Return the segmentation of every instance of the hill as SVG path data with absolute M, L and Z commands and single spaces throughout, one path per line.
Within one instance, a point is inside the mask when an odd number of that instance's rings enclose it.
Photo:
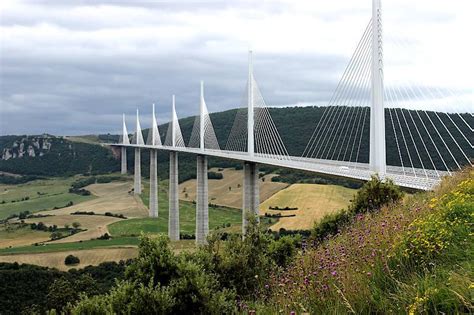
M 107 173 L 119 170 L 116 158 L 111 150 L 96 143 L 91 143 L 71 141 L 63 137 L 59 137 L 45 134 L 46 135 L 26 136 L 28 135 L 14 136 L 0 136 L 0 151 L 1 155 L 0 164 L 0 171 L 16 174 L 25 175 L 50 176 L 68 176 L 78 174 L 92 174 Z
M 119 170 L 118 151 L 96 145 L 105 142 L 117 142 L 119 137 L 115 135 L 92 135 L 73 137 L 57 137 L 49 135 L 39 136 L 0 136 L 0 171 L 25 175 L 60 176 L 82 173 L 106 173 Z M 269 110 L 290 155 L 301 156 L 318 122 L 324 113 L 325 107 L 286 107 L 284 108 L 270 108 Z M 439 156 L 445 156 L 447 166 L 452 169 L 457 169 L 455 162 L 450 158 L 451 152 L 460 162 L 465 158 L 457 148 L 448 153 L 442 140 L 436 136 L 437 132 L 428 121 L 415 120 L 416 124 L 426 124 L 427 132 L 421 133 L 422 137 L 432 137 L 434 142 L 439 149 L 439 154 L 432 142 L 425 139 L 426 150 L 421 150 L 417 153 L 411 152 L 412 156 L 419 154 L 426 167 L 434 163 L 439 170 L 445 167 Z M 221 148 L 225 146 L 238 109 L 209 114 L 211 119 Z M 469 157 L 474 156 L 474 149 L 468 145 L 456 128 L 452 128 L 451 135 L 447 134 L 442 124 L 448 124 L 437 119 L 435 111 L 426 113 L 437 127 L 449 147 L 456 148 L 453 138 L 457 141 Z M 395 134 L 390 124 L 386 124 L 387 152 L 387 164 L 392 165 L 400 165 L 400 153 L 404 161 L 408 160 L 407 152 L 403 151 L 399 153 L 396 144 Z M 195 156 L 187 154 L 180 154 L 180 183 L 195 176 Z M 168 177 L 168 152 L 158 152 L 159 177 L 164 178 Z M 195 117 L 180 118 L 180 124 L 185 141 L 189 141 Z M 209 158 L 209 167 L 241 167 L 240 162 Z M 368 162 L 368 128 L 366 128 L 360 148 L 359 162 Z M 283 175 L 285 181 L 293 182 L 316 177 L 300 172 L 292 172 L 292 176 Z M 145 149 L 142 159 L 142 175 L 148 175 L 149 155 Z M 467 135 L 473 133 L 465 123 L 458 123 L 460 130 Z M 474 116 L 463 113 L 463 118 L 470 126 L 474 126 Z M 163 142 L 169 124 L 159 125 L 159 129 Z M 424 147 L 418 135 L 413 134 L 413 141 L 419 148 Z M 128 159 L 130 169 L 133 164 L 133 150 L 129 150 Z M 450 114 L 451 120 L 459 122 L 460 118 L 457 114 Z M 421 167 L 419 160 L 414 158 L 413 163 L 415 167 Z M 357 116 L 356 111 L 364 108 L 351 110 L 352 116 Z M 275 169 L 262 166 L 263 170 L 275 171 Z M 390 121 L 389 114 L 386 110 L 386 121 Z M 148 130 L 144 130 L 144 138 L 147 138 Z M 414 128 L 413 122 L 409 122 L 410 128 Z M 341 184 L 348 184 L 344 179 Z M 427 149 L 431 158 L 425 153 Z M 401 139 L 402 135 L 398 133 L 398 138 Z M 412 110 L 411 115 L 417 116 Z M 325 178 L 334 183 L 332 179 Z M 296 179 L 294 174 L 299 174 Z M 408 111 L 404 110 L 407 116 Z

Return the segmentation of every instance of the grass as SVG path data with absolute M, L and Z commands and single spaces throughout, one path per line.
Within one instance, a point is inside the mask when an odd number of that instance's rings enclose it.
M 380 211 L 358 214 L 351 225 L 344 228 L 333 237 L 297 256 L 290 267 L 283 271 L 275 271 L 269 280 L 269 286 L 263 307 L 258 307 L 257 313 L 279 313 L 344 314 L 350 313 L 361 314 L 377 313 L 412 314 L 447 314 L 472 313 L 474 309 L 472 301 L 474 248 L 473 249 L 474 173 L 472 168 L 444 180 L 436 191 L 415 194 L 398 203 L 383 207 Z
M 118 221 L 109 225 L 108 229 L 113 236 L 139 235 L 141 232 L 148 233 L 167 233 L 168 229 L 168 208 L 160 208 L 159 218 L 138 218 Z M 216 208 L 209 208 L 209 228 L 214 229 L 228 223 L 232 225 L 240 225 L 242 219 L 240 210 L 222 207 Z M 195 205 L 189 202 L 180 201 L 180 229 L 181 233 L 193 234 L 195 231 Z
M 125 260 L 136 257 L 138 251 L 136 247 L 118 247 L 114 248 L 102 248 L 79 250 L 72 250 L 56 252 L 29 254 L 22 254 L 6 255 L 0 256 L 0 261 L 12 263 L 16 262 L 20 264 L 31 264 L 54 268 L 65 271 L 72 268 L 79 269 L 91 265 L 98 265 L 105 261 L 116 261 Z M 65 266 L 65 257 L 71 254 L 80 259 L 80 263 L 76 265 Z
M 12 246 L 19 246 L 32 244 L 36 242 L 40 242 L 45 241 L 50 239 L 51 233 L 43 231 L 33 230 L 27 225 L 22 227 L 17 224 L 10 224 L 12 225 L 4 226 L 0 227 L 0 248 Z
M 11 254 L 18 254 L 25 253 L 32 254 L 36 253 L 55 252 L 65 251 L 72 250 L 81 250 L 99 248 L 110 247 L 131 246 L 135 246 L 139 244 L 139 240 L 138 237 L 115 237 L 108 240 L 92 240 L 79 242 L 65 243 L 54 243 L 36 246 L 34 245 L 25 246 L 8 248 L 0 249 L 0 255 Z
M 168 181 L 161 181 L 159 187 L 159 218 L 140 218 L 124 220 L 110 224 L 108 228 L 112 236 L 119 236 L 138 235 L 142 232 L 149 233 L 167 233 L 168 229 L 168 195 L 167 191 L 168 185 Z M 209 228 L 214 229 L 229 223 L 231 225 L 240 225 L 242 218 L 241 210 L 232 208 L 222 207 L 213 208 L 209 206 Z M 191 202 L 180 200 L 180 229 L 181 233 L 186 233 L 190 234 L 195 232 L 195 227 L 196 205 Z M 149 182 L 143 182 L 143 191 L 141 197 L 146 206 L 149 202 Z
M 0 219 L 3 219 L 13 214 L 17 214 L 23 211 L 37 212 L 43 210 L 49 210 L 55 207 L 64 207 L 67 203 L 71 201 L 75 204 L 95 198 L 92 196 L 84 196 L 68 193 L 71 183 L 76 179 L 72 177 L 70 178 L 61 178 L 38 180 L 32 181 L 24 184 L 16 185 L 0 185 L 0 202 L 6 201 L 0 204 Z M 25 198 L 30 198 L 27 200 L 20 201 Z
M 220 172 L 218 168 L 214 168 L 210 170 L 224 174 L 223 178 L 218 180 L 214 179 L 209 179 L 208 185 L 209 191 L 209 202 L 215 204 L 235 208 L 242 208 L 243 172 L 244 171 L 231 168 L 222 169 Z M 279 182 L 272 182 L 271 179 L 275 174 L 269 174 L 264 176 L 265 178 L 263 182 L 260 178 L 260 200 L 263 201 L 267 199 L 282 189 L 288 186 L 288 184 Z M 179 197 L 181 200 L 192 201 L 196 199 L 196 179 L 192 179 L 179 184 Z
M 297 216 L 291 217 L 282 217 L 279 222 L 271 227 L 274 231 L 283 228 L 288 230 L 301 229 L 311 229 L 315 221 L 320 220 L 323 216 L 347 207 L 356 191 L 356 190 L 334 185 L 304 184 L 294 184 L 282 190 L 260 204 L 260 214 L 263 215 L 266 213 L 288 215 L 294 214 Z M 277 210 L 269 210 L 269 207 L 275 207 L 276 205 L 280 208 L 289 207 L 297 207 L 298 210 L 287 211 Z

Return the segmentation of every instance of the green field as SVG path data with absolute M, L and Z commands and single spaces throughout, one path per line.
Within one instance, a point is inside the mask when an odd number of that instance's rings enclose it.
M 72 177 L 67 179 L 61 178 L 38 180 L 32 181 L 24 184 L 16 185 L 0 185 L 0 219 L 3 219 L 12 214 L 16 214 L 23 211 L 37 212 L 43 210 L 49 210 L 55 207 L 64 207 L 67 203 L 71 201 L 75 204 L 87 200 L 94 198 L 94 196 L 83 196 L 76 194 L 68 193 L 71 183 L 76 179 Z M 20 200 L 25 198 L 30 198 L 27 200 Z
M 107 226 L 112 236 L 121 236 L 138 235 L 142 232 L 149 233 L 167 233 L 168 229 L 168 206 L 167 181 L 161 181 L 159 189 L 159 218 L 141 218 L 125 220 L 113 223 Z M 229 223 L 232 225 L 240 225 L 242 219 L 241 210 L 232 208 L 222 207 L 213 208 L 209 206 L 209 227 L 211 230 Z M 195 221 L 196 211 L 195 204 L 184 201 L 180 201 L 180 231 L 183 233 L 195 233 Z M 146 181 L 143 188 L 142 199 L 145 205 L 148 206 L 149 198 L 149 185 Z
M 0 255 L 7 254 L 34 253 L 53 252 L 57 252 L 71 250 L 79 250 L 99 248 L 108 247 L 115 247 L 131 245 L 139 245 L 139 237 L 118 237 L 113 239 L 105 240 L 92 240 L 79 242 L 67 243 L 54 243 L 36 246 L 32 245 L 26 246 L 16 247 L 0 249 Z

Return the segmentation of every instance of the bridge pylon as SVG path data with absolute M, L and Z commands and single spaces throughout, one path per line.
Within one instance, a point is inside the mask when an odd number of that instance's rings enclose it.
M 127 174 L 127 151 L 125 146 L 121 146 L 121 174 Z M 122 135 L 120 140 L 119 143 L 126 145 L 130 145 L 130 141 L 128 137 L 128 133 L 125 120 L 125 114 L 123 114 L 123 118 Z
M 248 130 L 247 135 L 248 139 L 247 140 L 247 146 L 248 154 L 253 158 L 255 150 L 254 145 L 254 89 L 254 85 L 252 57 L 252 51 L 249 51 L 248 64 L 248 96 L 247 94 L 248 100 L 248 112 L 247 119 L 248 117 L 247 126 Z
M 158 217 L 158 187 L 157 164 L 157 150 L 152 148 L 150 151 L 150 183 L 149 206 L 149 216 L 154 218 Z M 147 141 L 147 145 L 156 146 L 161 145 L 161 141 L 156 120 L 155 111 L 155 103 L 152 106 L 152 125 L 149 131 Z
M 140 148 L 136 146 L 135 150 L 134 173 L 134 194 L 136 195 L 140 195 L 142 191 L 141 176 L 141 155 Z M 136 119 L 136 130 L 133 141 L 132 140 L 133 144 L 140 145 L 144 145 L 144 142 L 140 124 L 139 117 L 139 112 L 137 108 Z
M 169 157 L 169 212 L 168 233 L 170 240 L 175 241 L 180 240 L 179 215 L 179 199 L 178 166 L 178 151 L 170 151 Z M 174 148 L 183 143 L 184 147 L 184 141 L 183 141 L 176 112 L 175 101 L 175 94 L 172 97 L 172 118 L 168 130 L 167 137 L 171 142 L 169 145 Z
M 371 78 L 371 97 L 370 120 L 370 141 L 369 158 L 370 170 L 377 173 L 383 177 L 386 172 L 386 149 L 385 126 L 384 97 L 383 74 L 383 54 L 382 21 L 382 17 L 381 0 L 373 0 L 372 7 L 372 45 Z

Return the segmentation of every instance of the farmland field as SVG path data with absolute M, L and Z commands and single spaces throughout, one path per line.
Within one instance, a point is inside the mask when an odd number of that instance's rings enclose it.
M 0 248 L 29 245 L 37 242 L 41 242 L 49 240 L 51 233 L 42 231 L 33 230 L 28 226 L 20 227 L 16 224 L 14 225 L 0 226 Z
M 51 244 L 40 246 L 29 246 L 0 250 L 0 262 L 14 262 L 32 264 L 51 267 L 61 270 L 66 270 L 72 268 L 81 268 L 90 265 L 97 265 L 106 261 L 115 261 L 124 260 L 136 257 L 138 252 L 137 247 L 139 240 L 137 237 L 122 237 L 109 240 L 99 240 L 79 242 L 63 244 Z M 185 251 L 193 251 L 195 248 L 195 240 L 182 240 L 178 242 L 170 242 L 171 247 L 175 253 Z M 65 257 L 70 254 L 79 257 L 80 264 L 72 266 L 65 266 L 64 261 Z
M 260 206 L 260 214 L 263 215 L 266 213 L 288 215 L 294 214 L 297 216 L 291 217 L 282 217 L 275 225 L 271 226 L 271 230 L 279 230 L 280 228 L 291 229 L 308 229 L 312 228 L 315 221 L 319 220 L 325 215 L 339 210 L 348 206 L 349 202 L 357 190 L 333 185 L 303 184 L 294 184 L 280 191 L 265 201 Z M 298 210 L 285 211 L 277 210 L 269 210 L 269 207 L 275 207 L 276 205 L 280 208 L 289 207 L 297 207 Z
M 108 229 L 113 236 L 134 235 L 138 235 L 142 232 L 147 233 L 167 233 L 168 229 L 168 205 L 167 196 L 160 192 L 159 201 L 159 218 L 137 218 L 126 220 L 121 220 L 108 225 Z M 227 224 L 240 226 L 242 218 L 241 210 L 237 209 L 222 207 L 213 208 L 209 206 L 209 229 L 213 229 Z M 187 201 L 180 201 L 180 232 L 190 234 L 195 232 L 195 218 L 196 214 L 195 205 Z M 148 186 L 145 184 L 145 194 L 148 194 Z
M 43 210 L 53 209 L 55 207 L 64 207 L 67 203 L 72 201 L 75 204 L 88 200 L 94 199 L 94 196 L 82 196 L 77 194 L 69 193 L 68 191 L 72 182 L 74 181 L 74 177 L 65 178 L 37 180 L 23 184 L 15 185 L 0 185 L 0 219 L 3 219 L 12 214 L 16 214 L 23 211 L 37 212 Z
M 14 262 L 44 266 L 61 270 L 67 270 L 73 268 L 82 268 L 91 265 L 97 265 L 105 261 L 116 261 L 125 260 L 136 257 L 138 252 L 136 247 L 126 247 L 122 248 L 107 248 L 78 250 L 70 250 L 57 252 L 30 254 L 21 254 L 0 256 L 0 261 L 13 263 Z M 71 254 L 80 258 L 80 264 L 70 266 L 66 266 L 64 263 L 65 257 Z
M 33 245 L 16 247 L 0 249 L 0 255 L 10 254 L 29 253 L 56 252 L 60 251 L 75 250 L 81 250 L 98 248 L 111 247 L 123 247 L 134 246 L 138 245 L 139 241 L 138 237 L 118 237 L 113 239 L 105 240 L 94 240 L 82 241 L 66 243 L 47 243 L 37 246 Z
M 237 170 L 230 168 L 222 169 L 220 172 L 218 169 L 214 168 L 209 170 L 223 174 L 223 178 L 218 180 L 214 179 L 209 179 L 208 183 L 209 187 L 209 202 L 211 203 L 239 209 L 242 207 L 243 172 L 242 170 Z M 286 188 L 289 184 L 277 182 L 272 182 L 271 178 L 276 175 L 270 174 L 264 176 L 264 181 L 260 180 L 260 200 L 261 202 L 269 198 L 282 189 Z M 184 182 L 179 185 L 179 198 L 183 200 L 192 201 L 196 199 L 196 180 L 192 179 Z

